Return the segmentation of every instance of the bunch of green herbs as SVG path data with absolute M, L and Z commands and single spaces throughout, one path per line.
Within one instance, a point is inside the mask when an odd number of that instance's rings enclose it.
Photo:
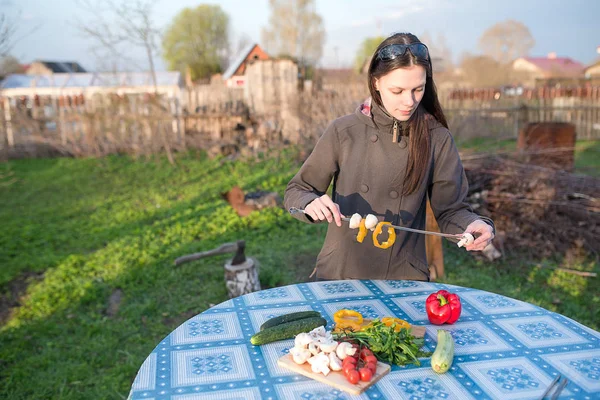
M 352 341 L 354 340 L 368 347 L 380 361 L 398 365 L 405 365 L 413 363 L 420 367 L 420 362 L 418 358 L 431 356 L 430 352 L 421 351 L 421 348 L 424 344 L 424 339 L 414 337 L 405 327 L 396 332 L 396 322 L 388 326 L 376 318 L 366 329 L 359 331 L 346 330 L 333 335 L 336 339 Z

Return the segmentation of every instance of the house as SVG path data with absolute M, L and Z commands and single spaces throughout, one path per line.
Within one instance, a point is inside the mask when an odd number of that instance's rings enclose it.
M 78 63 L 73 61 L 50 61 L 36 60 L 29 65 L 26 71 L 26 74 L 33 75 L 51 75 L 57 73 L 84 73 L 88 72 Z
M 153 77 L 151 73 L 147 72 L 90 73 L 56 73 L 49 75 L 11 74 L 0 82 L 0 89 L 4 97 L 24 97 L 47 96 L 51 98 L 62 96 L 74 96 L 82 94 L 87 98 L 97 93 L 114 93 L 119 95 L 130 94 L 143 94 L 155 92 L 154 82 L 156 79 L 156 89 L 157 93 L 172 97 L 180 97 L 184 84 L 183 79 L 180 72 L 169 72 L 157 71 Z
M 270 58 L 258 44 L 252 43 L 245 48 L 229 66 L 222 76 L 223 81 L 225 82 L 227 87 L 238 88 L 243 88 L 245 85 L 245 72 L 247 64 L 255 60 L 266 60 Z
M 597 61 L 584 69 L 584 76 L 589 79 L 592 78 L 600 78 L 600 60 L 597 60 Z
M 529 84 L 533 83 L 537 80 L 545 80 L 553 78 L 582 77 L 585 66 L 579 62 L 575 61 L 568 57 L 557 57 L 556 53 L 549 53 L 547 57 L 520 57 L 513 61 L 512 68 L 515 72 L 521 73 L 525 75 L 529 81 L 524 83 Z

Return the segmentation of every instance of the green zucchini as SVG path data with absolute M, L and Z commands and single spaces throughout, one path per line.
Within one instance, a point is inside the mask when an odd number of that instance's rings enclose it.
M 327 321 L 321 317 L 310 317 L 294 321 L 284 323 L 272 327 L 266 328 L 252 336 L 250 340 L 252 345 L 261 345 L 281 340 L 293 338 L 298 334 L 304 332 L 308 332 L 320 326 L 327 326 Z
M 453 338 L 449 332 L 440 328 L 437 332 L 437 345 L 431 358 L 431 368 L 437 373 L 444 373 L 448 371 L 452 365 L 454 354 L 454 342 Z
M 265 329 L 285 323 L 293 321 L 307 318 L 312 317 L 321 317 L 320 313 L 316 311 L 302 311 L 300 312 L 295 312 L 287 314 L 272 318 L 264 322 L 260 327 L 261 331 Z

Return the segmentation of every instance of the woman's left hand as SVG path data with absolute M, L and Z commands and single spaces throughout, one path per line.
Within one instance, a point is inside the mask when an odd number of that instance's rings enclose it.
M 467 251 L 481 251 L 491 242 L 494 237 L 493 231 L 492 227 L 488 224 L 481 220 L 476 220 L 468 225 L 465 231 L 466 233 L 470 233 L 476 238 L 473 243 L 465 247 Z

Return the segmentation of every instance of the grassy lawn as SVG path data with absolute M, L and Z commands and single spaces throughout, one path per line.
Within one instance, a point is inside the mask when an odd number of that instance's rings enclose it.
M 164 158 L 138 159 L 116 156 L 99 159 L 58 159 L 24 160 L 0 164 L 0 297 L 0 399 L 125 399 L 138 368 L 160 340 L 185 320 L 227 299 L 223 278 L 223 263 L 232 256 L 217 256 L 174 267 L 173 260 L 179 256 L 216 247 L 223 243 L 245 238 L 248 255 L 259 259 L 262 288 L 267 288 L 306 280 L 322 243 L 326 227 L 298 223 L 281 209 L 266 209 L 241 219 L 219 195 L 237 184 L 247 191 L 264 190 L 282 192 L 298 167 L 287 154 L 249 162 L 212 160 L 197 152 L 178 157 L 176 166 L 171 166 Z M 479 261 L 448 243 L 445 250 L 446 275 L 444 282 L 483 289 L 521 299 L 563 314 L 599 330 L 600 305 L 597 278 L 585 278 L 546 268 L 536 268 L 515 255 L 495 264 Z M 599 170 L 599 142 L 586 142 L 577 149 L 577 168 L 590 172 Z M 598 265 L 582 259 L 574 267 L 599 272 Z M 545 265 L 562 266 L 563 260 L 537 260 Z M 17 297 L 20 305 L 6 312 Z

